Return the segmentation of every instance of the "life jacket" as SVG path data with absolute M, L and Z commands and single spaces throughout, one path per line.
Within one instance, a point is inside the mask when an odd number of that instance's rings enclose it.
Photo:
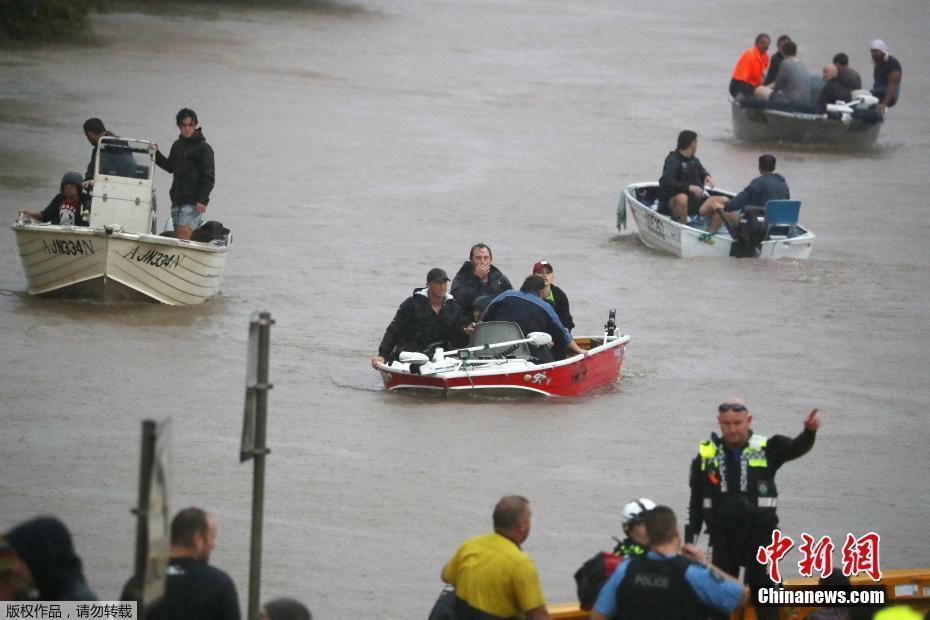
M 738 463 L 739 468 L 737 484 L 733 485 L 728 470 L 732 464 L 727 459 L 726 449 L 717 435 L 712 433 L 710 440 L 701 442 L 699 448 L 703 500 L 702 509 L 704 520 L 711 529 L 725 519 L 734 518 L 756 517 L 757 521 L 773 522 L 777 503 L 777 490 L 772 472 L 769 467 L 766 450 L 768 437 L 755 434 L 750 435 L 748 443 L 741 450 Z
M 646 549 L 628 537 L 622 541 L 619 541 L 613 552 L 602 551 L 588 560 L 575 572 L 574 576 L 577 586 L 577 593 L 581 609 L 587 611 L 593 607 L 603 586 L 613 573 L 621 561 L 626 557 L 642 555 L 646 553 Z
M 700 601 L 692 588 L 685 579 L 685 573 L 691 561 L 681 556 L 657 559 L 646 554 L 631 559 L 623 580 L 617 589 L 617 616 L 626 620 L 654 620 L 660 618 L 664 620 L 705 620 L 709 613 L 708 608 Z

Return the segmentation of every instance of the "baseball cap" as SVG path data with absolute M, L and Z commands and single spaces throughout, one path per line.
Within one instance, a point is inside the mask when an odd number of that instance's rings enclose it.
M 450 279 L 444 270 L 440 268 L 434 268 L 428 271 L 427 278 L 427 282 L 440 282 L 449 281 Z
M 535 273 L 542 270 L 543 267 L 548 267 L 549 271 L 553 271 L 552 264 L 545 260 L 539 260 L 534 264 L 532 272 Z

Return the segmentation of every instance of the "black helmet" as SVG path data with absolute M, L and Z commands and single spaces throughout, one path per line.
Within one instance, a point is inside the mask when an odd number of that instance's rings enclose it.
M 80 190 L 82 186 L 83 176 L 79 172 L 75 172 L 71 171 L 64 174 L 61 180 L 60 185 L 60 191 L 63 191 L 63 187 L 67 184 L 72 184 L 77 186 Z

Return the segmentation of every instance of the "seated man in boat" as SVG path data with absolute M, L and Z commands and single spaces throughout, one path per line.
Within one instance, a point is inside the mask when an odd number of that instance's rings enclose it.
M 373 368 L 393 360 L 396 354 L 403 350 L 410 351 L 424 351 L 432 346 L 440 346 L 447 349 L 464 346 L 468 339 L 465 333 L 463 313 L 461 308 L 447 291 L 449 280 L 445 271 L 440 268 L 433 268 L 428 272 L 426 287 L 415 289 L 413 294 L 402 303 L 392 321 L 386 330 L 380 345 L 378 354 L 372 357 L 371 362 Z
M 537 275 L 527 277 L 519 291 L 507 291 L 499 295 L 490 302 L 482 317 L 482 321 L 510 321 L 518 324 L 525 335 L 535 331 L 548 333 L 552 338 L 552 351 L 547 347 L 531 347 L 534 356 L 543 363 L 563 358 L 566 348 L 576 354 L 587 353 L 574 342 L 569 332 L 563 325 L 552 307 L 542 299 L 542 292 L 546 288 L 545 281 Z
M 713 234 L 720 226 L 722 217 L 732 224 L 737 224 L 739 220 L 739 214 L 747 206 L 764 206 L 769 200 L 790 199 L 790 191 L 786 181 L 782 175 L 775 173 L 776 159 L 774 155 L 766 154 L 759 157 L 758 164 L 759 176 L 753 179 L 745 189 L 735 196 L 727 201 L 724 207 L 711 214 L 707 230 Z
M 832 64 L 827 64 L 822 71 L 822 77 L 825 84 L 818 98 L 817 105 L 822 110 L 826 110 L 826 105 L 835 103 L 838 101 L 845 102 L 849 102 L 852 97 L 850 88 L 849 90 L 838 76 L 838 70 L 836 66 Z
M 834 56 L 832 62 L 836 66 L 839 79 L 843 85 L 851 91 L 862 89 L 862 83 L 860 74 L 849 66 L 849 60 L 847 54 L 840 52 Z
M 725 197 L 719 196 L 704 197 L 704 186 L 713 187 L 715 181 L 696 156 L 698 145 L 698 136 L 694 131 L 684 130 L 678 136 L 677 149 L 668 153 L 664 163 L 662 175 L 660 179 L 658 197 L 659 203 L 658 212 L 664 215 L 669 215 L 679 223 L 686 224 L 690 215 L 708 215 L 725 204 Z
M 471 247 L 468 261 L 464 262 L 452 281 L 451 288 L 451 293 L 460 307 L 466 311 L 473 306 L 476 299 L 486 295 L 492 298 L 505 291 L 513 288 L 508 278 L 496 267 L 492 263 L 492 253 L 490 247 L 483 243 L 478 243 Z
M 770 38 L 768 34 L 762 33 L 756 37 L 754 46 L 744 51 L 740 56 L 734 68 L 729 87 L 729 93 L 736 99 L 751 98 L 756 88 L 762 84 L 765 71 L 769 64 L 769 58 L 767 54 L 770 44 Z
M 575 325 L 571 316 L 569 302 L 567 296 L 562 289 L 553 284 L 553 269 L 550 262 L 543 260 L 535 262 L 533 269 L 533 274 L 543 278 L 546 285 L 542 292 L 541 298 L 551 305 L 565 328 L 571 331 Z
M 77 172 L 69 172 L 63 175 L 60 185 L 60 192 L 55 196 L 44 210 L 40 212 L 30 212 L 24 209 L 20 209 L 20 214 L 25 215 L 36 221 L 65 226 L 87 226 L 88 222 L 85 218 L 85 212 L 89 212 L 91 201 L 90 196 L 83 191 L 81 174 Z
M 797 43 L 789 40 L 784 45 L 782 50 L 784 58 L 780 65 L 773 87 L 760 86 L 755 92 L 756 98 L 767 100 L 773 103 L 792 104 L 807 106 L 810 102 L 810 78 L 806 68 L 797 57 Z

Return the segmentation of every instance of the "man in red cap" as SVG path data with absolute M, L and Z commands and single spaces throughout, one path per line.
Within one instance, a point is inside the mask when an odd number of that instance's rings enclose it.
M 570 311 L 569 302 L 567 297 L 563 290 L 553 284 L 553 267 L 547 260 L 538 260 L 533 267 L 533 274 L 542 278 L 546 285 L 541 294 L 542 299 L 552 305 L 563 326 L 570 331 L 575 327 Z

